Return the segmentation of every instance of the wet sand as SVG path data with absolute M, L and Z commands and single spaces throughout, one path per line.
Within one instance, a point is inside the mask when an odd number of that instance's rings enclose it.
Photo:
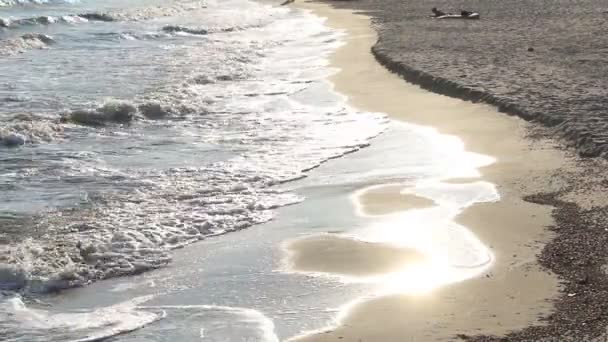
M 352 105 L 363 110 L 387 113 L 393 119 L 434 127 L 444 134 L 456 135 L 464 141 L 467 150 L 495 157 L 497 162 L 481 169 L 481 179 L 496 184 L 501 197 L 499 202 L 473 205 L 457 218 L 457 222 L 469 228 L 494 254 L 495 260 L 491 268 L 481 276 L 445 286 L 424 295 L 398 294 L 362 299 L 340 314 L 336 326 L 298 338 L 307 341 L 446 341 L 456 339 L 459 334 L 472 335 L 482 334 L 503 335 L 510 331 L 541 323 L 540 319 L 550 314 L 553 300 L 559 293 L 559 282 L 556 276 L 538 264 L 536 256 L 553 235 L 545 228 L 552 224 L 551 207 L 523 201 L 524 196 L 558 189 L 562 184 L 554 184 L 548 175 L 563 166 L 564 155 L 546 141 L 538 140 L 533 143 L 525 138 L 529 125 L 522 120 L 499 113 L 493 107 L 470 103 L 430 93 L 405 82 L 379 65 L 369 51 L 377 39 L 367 17 L 319 3 L 301 2 L 297 6 L 313 10 L 316 14 L 327 18 L 330 26 L 344 30 L 348 33 L 347 44 L 338 50 L 332 59 L 332 64 L 341 70 L 332 78 L 336 90 L 350 97 Z M 310 252 L 308 258 L 302 253 L 300 263 L 309 271 L 322 271 L 325 264 L 322 254 Z M 372 208 L 373 212 L 385 213 L 407 208 L 394 208 L 392 203 L 396 194 L 390 191 L 384 194 L 374 193 L 372 197 L 377 203 L 386 202 L 388 209 Z M 352 263 L 333 264 L 332 272 L 353 274 Z M 371 258 L 377 251 L 371 248 L 357 250 L 359 260 L 365 252 Z M 379 270 L 391 263 L 378 257 Z M 325 241 L 324 249 L 328 250 L 330 241 Z M 467 179 L 458 179 L 455 183 L 464 183 Z M 366 270 L 358 268 L 361 275 Z
M 421 263 L 425 260 L 425 256 L 416 250 L 395 247 L 385 244 L 372 243 L 341 236 L 325 234 L 296 240 L 290 242 L 284 247 L 290 255 L 288 259 L 290 264 L 290 268 L 305 272 L 316 272 L 327 273 L 341 276 L 370 277 L 398 271 L 410 265 Z
M 432 200 L 403 192 L 404 185 L 392 185 L 383 185 L 366 188 L 355 194 L 356 200 L 358 207 L 359 214 L 369 216 L 379 216 L 386 215 L 412 209 L 428 208 L 435 204 Z

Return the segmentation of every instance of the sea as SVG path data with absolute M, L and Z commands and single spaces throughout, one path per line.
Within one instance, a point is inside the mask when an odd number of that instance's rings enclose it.
M 362 228 L 369 223 L 352 214 L 350 193 L 382 181 L 413 185 L 415 180 L 476 174 L 476 167 L 491 162 L 482 156 L 461 158 L 466 152 L 459 141 L 437 139 L 437 131 L 391 121 L 385 114 L 361 111 L 349 105 L 347 97 L 335 91 L 329 77 L 338 71 L 329 64 L 329 55 L 344 43 L 345 33 L 328 27 L 322 17 L 270 1 L 227 0 L 0 0 L 0 340 L 8 341 L 279 341 L 335 323 L 341 306 L 368 292 L 370 284 L 289 271 L 282 265 L 282 242 L 311 232 L 320 233 L 340 227 Z M 447 217 L 476 201 L 492 201 L 498 196 L 492 185 L 481 181 L 464 190 L 453 184 L 442 184 L 459 195 L 447 198 L 434 184 L 419 189 L 430 197 L 439 196 L 443 203 L 461 203 Z M 487 251 L 477 253 L 485 261 Z

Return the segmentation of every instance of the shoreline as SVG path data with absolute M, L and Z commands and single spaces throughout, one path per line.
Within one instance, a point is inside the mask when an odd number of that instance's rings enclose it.
M 497 261 L 486 276 L 466 280 L 459 284 L 452 284 L 440 290 L 446 296 L 476 294 L 477 301 L 460 303 L 450 308 L 440 308 L 425 312 L 427 321 L 436 319 L 450 311 L 450 322 L 446 321 L 435 337 L 468 339 L 476 335 L 482 340 L 489 338 L 483 335 L 504 335 L 529 327 L 542 325 L 540 318 L 552 317 L 552 303 L 557 300 L 559 285 L 558 277 L 539 265 L 537 256 L 556 237 L 545 228 L 557 225 L 552 219 L 552 205 L 555 201 L 541 201 L 538 194 L 563 191 L 563 184 L 549 177 L 566 169 L 570 172 L 578 172 L 571 158 L 554 146 L 552 141 L 539 139 L 531 143 L 529 133 L 534 127 L 520 119 L 500 114 L 496 108 L 487 105 L 473 104 L 430 93 L 406 82 L 382 67 L 370 52 L 376 44 L 376 32 L 370 27 L 369 18 L 319 2 L 295 3 L 295 5 L 328 19 L 327 25 L 347 31 L 349 41 L 337 51 L 331 59 L 331 64 L 342 70 L 331 78 L 336 90 L 348 96 L 352 105 L 359 109 L 386 113 L 393 119 L 437 128 L 441 134 L 455 135 L 464 141 L 467 150 L 492 156 L 499 160 L 494 164 L 481 168 L 482 178 L 497 185 L 502 197 L 499 202 L 475 205 L 459 216 L 458 222 L 468 227 L 497 254 Z M 397 340 L 401 336 L 424 338 L 424 331 L 403 330 L 402 320 L 393 318 L 411 314 L 401 308 L 408 300 L 392 296 L 363 302 L 348 312 L 338 327 L 298 339 L 315 341 L 352 340 Z M 466 313 L 467 322 L 454 323 L 454 313 Z M 374 327 L 373 319 L 384 321 L 382 327 Z M 476 312 L 485 312 L 483 316 L 475 317 Z M 421 324 L 426 318 L 415 317 Z M 510 298 L 512 303 L 506 303 L 503 298 Z M 531 166 L 529 160 L 539 161 Z M 458 178 L 457 183 L 468 181 Z M 487 228 L 491 221 L 493 228 Z

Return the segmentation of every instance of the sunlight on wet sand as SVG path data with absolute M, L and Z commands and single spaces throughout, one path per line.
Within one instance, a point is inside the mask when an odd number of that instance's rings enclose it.
M 321 273 L 346 277 L 352 279 L 361 278 L 361 279 L 398 272 L 411 266 L 424 263 L 427 259 L 421 252 L 407 248 L 402 248 L 380 243 L 372 243 L 338 235 L 323 234 L 295 240 L 288 243 L 286 249 L 289 254 L 289 263 L 291 268 L 300 272 Z
M 424 208 L 430 207 L 434 205 L 434 201 L 427 198 L 417 196 L 413 194 L 403 192 L 405 185 L 394 184 L 384 185 L 384 184 L 366 188 L 356 192 L 354 195 L 356 198 L 355 204 L 357 213 L 363 216 L 378 216 L 392 214 L 411 209 Z

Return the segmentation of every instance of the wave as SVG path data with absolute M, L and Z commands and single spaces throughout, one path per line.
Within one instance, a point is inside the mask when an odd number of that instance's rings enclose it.
M 74 24 L 85 23 L 91 21 L 96 21 L 109 22 L 118 20 L 108 14 L 100 13 L 85 13 L 83 14 L 72 14 L 60 16 L 41 16 L 21 18 L 0 18 L 0 28 L 17 29 L 21 27 L 28 26 L 44 25 L 45 26 L 55 24 Z
M 126 102 L 109 102 L 95 109 L 87 110 L 75 110 L 63 114 L 58 121 L 27 115 L 18 115 L 0 125 L 0 146 L 7 147 L 15 147 L 30 144 L 36 144 L 53 141 L 64 137 L 64 129 L 62 124 L 73 124 L 92 127 L 104 127 L 111 124 L 124 125 L 129 124 L 136 120 L 156 120 L 178 118 L 196 111 L 195 109 L 184 105 L 168 105 L 157 102 L 147 102 L 139 104 L 134 104 Z M 4 101 L 27 101 L 27 99 L 13 98 L 8 98 Z
M 264 26 L 264 23 L 253 23 L 255 24 L 243 25 L 212 27 L 192 27 L 181 25 L 167 25 L 162 28 L 163 32 L 172 34 L 177 33 L 184 33 L 194 35 L 205 35 L 215 33 L 227 33 L 248 30 L 248 29 L 257 28 Z
M 206 7 L 205 2 L 198 0 L 192 0 L 188 1 L 181 1 L 170 6 L 141 7 L 114 11 L 97 11 L 77 14 L 77 16 L 91 21 L 113 22 L 114 21 L 139 21 L 178 15 L 184 12 L 196 10 Z
M 333 49 L 322 36 L 308 42 L 309 30 L 327 30 L 307 17 L 301 19 L 301 25 L 313 25 L 312 29 L 288 30 L 295 25 L 268 26 L 251 36 L 235 37 L 225 35 L 231 43 L 213 45 L 207 62 L 199 63 L 202 50 L 210 46 L 192 38 L 201 49 L 188 46 L 174 51 L 175 55 L 186 53 L 190 59 L 174 59 L 169 63 L 168 74 L 156 88 L 128 102 L 115 102 L 78 108 L 82 103 L 69 104 L 72 111 L 64 113 L 58 123 L 70 138 L 66 147 L 77 151 L 57 154 L 55 146 L 50 146 L 52 162 L 42 158 L 41 166 L 26 170 L 18 163 L 14 163 L 17 176 L 7 176 L 7 180 L 20 179 L 15 184 L 38 185 L 48 179 L 54 193 L 66 191 L 65 183 L 75 184 L 87 194 L 87 202 L 69 202 L 70 209 L 54 208 L 28 223 L 28 230 L 39 234 L 27 240 L 21 232 L 11 245 L 0 246 L 0 264 L 8 265 L 3 272 L 5 287 L 21 292 L 52 292 L 102 279 L 139 273 L 167 265 L 171 259 L 171 250 L 208 237 L 242 229 L 271 220 L 276 208 L 302 201 L 297 194 L 270 187 L 305 177 L 305 172 L 324 162 L 361 148 L 384 127 L 380 115 L 359 113 L 343 105 L 341 96 L 329 96 L 323 108 L 307 104 L 307 100 L 318 95 L 324 96 L 325 55 Z M 313 82 L 309 93 L 301 92 L 303 85 L 297 82 Z M 173 72 L 173 62 L 183 65 L 187 72 Z M 98 171 L 116 161 L 121 164 L 117 169 Z M 285 32 L 292 32 L 287 43 L 283 43 Z M 257 23 L 254 10 L 248 22 Z M 275 54 L 277 58 L 265 59 L 268 54 Z M 242 23 L 240 15 L 231 21 Z M 174 120 L 170 123 L 151 120 Z
M 5 123 L 5 125 L 0 127 L 0 146 L 13 147 L 28 144 L 34 144 L 53 141 L 63 134 L 63 128 L 59 125 L 51 121 L 38 119 L 31 116 L 24 116 L 16 116 L 11 122 Z
M 185 34 L 197 36 L 202 36 L 215 33 L 232 32 L 242 29 L 246 29 L 251 27 L 244 27 L 212 28 L 212 29 L 196 27 L 190 27 L 179 25 L 167 25 L 161 28 L 160 32 L 152 32 L 140 33 L 131 31 L 123 32 L 115 32 L 99 33 L 95 34 L 96 37 L 101 39 L 122 40 L 143 40 L 156 39 L 170 37 L 174 35 Z
M 93 195 L 95 205 L 46 213 L 43 218 L 33 220 L 32 231 L 45 231 L 44 235 L 35 239 L 25 239 L 16 244 L 0 246 L 0 289 L 30 293 L 47 293 L 85 285 L 96 280 L 136 274 L 166 266 L 171 260 L 171 250 L 209 237 L 243 229 L 272 220 L 276 208 L 300 202 L 303 198 L 286 190 L 270 188 L 275 185 L 304 177 L 304 172 L 327 161 L 367 146 L 370 135 L 379 134 L 378 117 L 368 117 L 355 113 L 346 112 L 323 119 L 317 118 L 311 127 L 301 127 L 297 138 L 304 146 L 296 149 L 290 139 L 284 140 L 280 135 L 285 128 L 280 121 L 268 121 L 255 115 L 255 131 L 260 132 L 259 138 L 235 133 L 250 126 L 234 126 L 235 134 L 216 127 L 205 140 L 213 142 L 213 134 L 217 134 L 217 139 L 238 149 L 245 144 L 249 150 L 246 156 L 233 158 L 203 167 L 171 168 L 150 174 L 133 171 L 133 180 L 141 183 L 132 192 Z M 150 116 L 165 117 L 167 110 L 157 103 L 127 107 L 118 111 L 146 113 Z M 362 126 L 366 128 L 365 138 L 342 134 Z M 298 119 L 289 115 L 288 122 Z M 241 117 L 246 122 L 252 118 Z M 110 106 L 117 109 L 124 106 Z
M 95 21 L 110 22 L 117 21 L 117 18 L 116 18 L 111 15 L 107 13 L 103 13 L 93 12 L 92 13 L 88 13 L 78 14 L 77 16 L 91 21 Z
M 42 16 L 23 18 L 14 18 L 10 19 L 6 18 L 0 18 L 0 27 L 4 28 L 15 29 L 24 26 L 47 25 L 55 24 L 59 23 L 68 24 L 75 24 L 90 21 L 86 18 L 78 15 L 65 15 L 63 16 Z
M 93 36 L 97 39 L 111 41 L 134 40 L 153 40 L 169 36 L 165 33 L 151 32 L 145 32 L 145 33 L 130 31 L 125 31 L 123 32 L 116 32 L 94 33 Z
M 119 10 L 97 11 L 67 14 L 62 16 L 43 16 L 23 18 L 0 18 L 0 28 L 17 28 L 21 26 L 32 25 L 48 25 L 58 23 L 71 24 L 91 21 L 96 22 L 135 21 L 147 20 L 156 18 L 174 16 L 186 11 L 190 11 L 200 9 L 205 7 L 204 2 L 200 1 L 192 0 L 178 3 L 171 6 L 143 7 Z M 19 4 L 71 3 L 74 3 L 78 1 L 55 1 L 33 0 L 28 1 L 22 0 L 18 1 L 6 0 L 0 0 L 0 8 L 4 2 L 8 6 Z
M 93 110 L 77 110 L 64 114 L 61 118 L 61 122 L 67 122 L 89 126 L 104 126 L 110 123 L 128 124 L 134 120 L 137 114 L 137 108 L 129 103 L 118 103 L 109 103 Z
M 21 5 L 23 6 L 28 5 L 42 5 L 71 4 L 78 3 L 78 0 L 0 0 L 0 7 L 7 7 Z
M 209 31 L 205 29 L 198 29 L 190 28 L 182 26 L 174 25 L 169 25 L 162 28 L 163 31 L 169 33 L 187 33 L 195 35 L 205 35 L 209 33 Z
M 156 179 L 157 184 L 142 185 L 137 193 L 111 196 L 97 201 L 98 208 L 67 210 L 48 216 L 36 224 L 47 233 L 38 239 L 29 238 L 13 245 L 0 245 L 0 290 L 17 291 L 27 293 L 49 293 L 86 285 L 93 281 L 115 277 L 132 275 L 166 266 L 171 260 L 171 250 L 209 237 L 243 229 L 268 221 L 274 217 L 273 209 L 301 201 L 300 197 L 287 193 L 259 189 L 271 185 L 272 179 L 252 174 L 252 170 L 226 170 L 221 173 L 219 167 L 205 170 L 175 169 Z M 198 184 L 209 184 L 196 189 L 189 188 L 184 182 L 184 175 L 196 178 Z
M 111 124 L 129 124 L 138 119 L 144 119 L 157 120 L 181 116 L 187 113 L 191 113 L 193 109 L 186 106 L 170 105 L 165 105 L 158 102 L 150 102 L 139 104 L 135 104 L 127 102 L 109 102 L 95 109 L 89 110 L 76 110 L 63 114 L 59 121 L 63 123 L 69 123 L 94 127 L 102 127 Z
M 39 33 L 27 33 L 18 38 L 0 41 L 0 56 L 9 56 L 14 55 L 19 53 L 23 53 L 29 50 L 36 49 L 44 49 L 56 42 L 53 38 L 47 35 Z
M 23 18 L 0 18 L 0 28 L 11 29 L 17 29 L 24 26 L 28 26 L 60 24 L 76 24 L 90 22 L 103 22 L 130 21 L 142 20 L 142 14 L 146 20 L 155 17 L 150 13 L 144 11 L 145 15 L 141 13 L 135 15 L 127 13 L 113 13 L 95 12 L 57 16 L 42 16 Z M 159 31 L 169 34 L 184 33 L 194 35 L 205 35 L 213 33 L 225 33 L 245 30 L 262 26 L 263 25 L 259 23 L 249 25 L 220 27 L 192 27 L 181 25 L 166 25 Z M 162 35 L 156 34 L 152 37 L 157 38 Z M 107 33 L 109 35 L 118 33 Z

